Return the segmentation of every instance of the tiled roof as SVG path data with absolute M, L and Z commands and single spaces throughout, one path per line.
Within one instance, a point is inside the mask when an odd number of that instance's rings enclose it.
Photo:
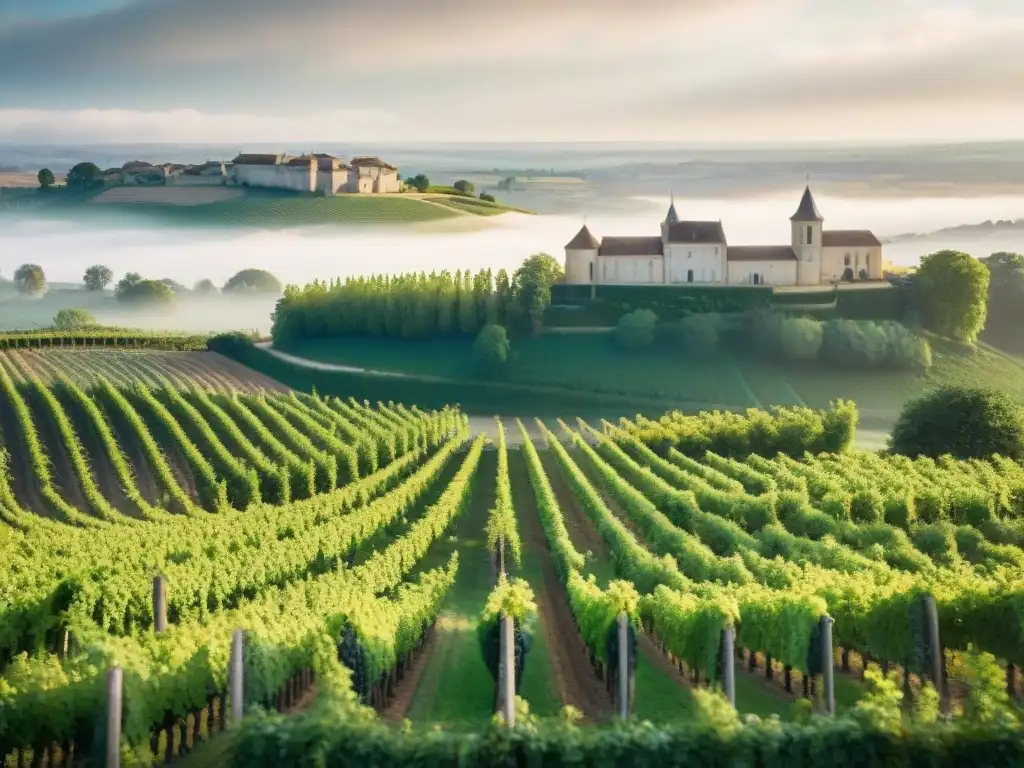
M 274 154 L 243 154 L 238 155 L 231 163 L 235 165 L 277 165 L 281 160 L 281 156 Z
M 792 247 L 788 245 L 770 245 L 768 246 L 728 246 L 727 251 L 727 261 L 796 261 L 797 257 Z
M 670 224 L 668 228 L 668 243 L 726 243 L 726 238 L 720 221 L 681 221 L 674 224 Z
M 819 222 L 824 220 L 817 208 L 808 185 L 805 189 L 797 210 L 791 218 L 791 221 L 808 222 Z
M 306 155 L 308 156 L 301 156 L 290 159 L 287 163 L 288 166 L 297 167 L 309 167 L 317 162 L 316 158 Z
M 395 166 L 389 164 L 383 161 L 379 158 L 375 156 L 357 156 L 352 159 L 351 164 L 354 167 L 375 167 L 384 168 L 390 170 L 398 170 Z
M 586 225 L 583 225 L 581 229 L 565 247 L 567 249 L 595 249 L 599 247 L 600 243 L 590 231 Z
M 872 247 L 882 245 L 877 237 L 869 230 L 827 230 L 822 232 L 822 243 L 824 247 Z
M 637 237 L 604 237 L 601 242 L 599 250 L 599 256 L 651 256 L 663 254 L 663 245 L 661 237 L 635 236 Z

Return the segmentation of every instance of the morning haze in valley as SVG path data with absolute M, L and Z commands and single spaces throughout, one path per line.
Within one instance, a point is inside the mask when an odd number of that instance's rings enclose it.
M 1024 750 L 1024 2 L 1012 0 L 0 0 L 0 768 L 201 768 L 597 766 L 1021 768 Z

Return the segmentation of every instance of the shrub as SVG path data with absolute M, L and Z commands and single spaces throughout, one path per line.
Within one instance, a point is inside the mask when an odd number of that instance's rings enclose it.
M 782 352 L 787 359 L 804 361 L 815 359 L 821 349 L 823 341 L 823 333 L 822 324 L 809 318 L 787 318 L 781 321 L 780 332 L 780 340 Z
M 719 332 L 717 316 L 710 314 L 691 314 L 673 323 L 667 324 L 668 331 L 675 345 L 687 352 L 699 357 L 709 357 L 715 354 L 718 344 Z
M 615 331 L 616 342 L 623 348 L 629 350 L 637 350 L 650 347 L 654 342 L 657 319 L 656 315 L 649 310 L 640 309 L 625 315 L 618 322 Z
M 473 351 L 475 364 L 480 372 L 487 376 L 494 376 L 503 369 L 510 357 L 511 347 L 505 328 L 499 325 L 491 324 L 483 327 L 478 334 L 474 343 Z
M 175 302 L 176 296 L 172 288 L 161 281 L 144 279 L 123 287 L 119 283 L 116 299 L 128 303 L 159 305 L 169 305 Z
M 914 495 L 908 491 L 902 495 L 890 496 L 884 499 L 884 519 L 886 523 L 897 528 L 907 530 L 917 517 Z
M 917 549 L 930 557 L 938 566 L 952 566 L 958 557 L 958 548 L 953 527 L 945 523 L 918 526 L 912 534 L 912 542 Z
M 76 308 L 65 308 L 60 310 L 55 314 L 53 322 L 54 328 L 62 330 L 68 330 L 79 329 L 97 325 L 95 317 L 85 310 Z
M 822 498 L 819 506 L 822 512 L 834 519 L 839 521 L 850 520 L 852 512 L 852 499 L 850 495 L 846 493 L 834 492 L 826 493 Z
M 884 518 L 885 510 L 884 499 L 877 490 L 869 488 L 860 490 L 853 494 L 851 501 L 850 513 L 853 521 L 859 523 L 874 523 L 881 522 Z
M 890 452 L 912 456 L 929 456 L 934 458 L 947 454 L 959 459 L 988 458 L 995 454 L 1021 461 L 1024 457 L 1024 409 L 1002 393 L 976 388 L 949 387 L 936 390 L 908 403 L 896 424 L 890 438 Z
M 495 203 L 497 202 L 494 196 L 486 192 L 481 192 L 479 195 L 479 199 L 486 202 Z

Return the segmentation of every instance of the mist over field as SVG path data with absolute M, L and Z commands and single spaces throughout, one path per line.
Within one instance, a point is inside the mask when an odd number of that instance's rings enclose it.
M 182 216 L 174 226 L 147 218 L 129 205 L 86 204 L 45 218 L 5 210 L 0 228 L 0 275 L 9 278 L 21 263 L 40 263 L 50 284 L 80 284 L 84 270 L 95 263 L 109 266 L 117 279 L 131 270 L 149 278 L 169 278 L 189 287 L 202 278 L 220 285 L 242 268 L 267 269 L 285 284 L 363 274 L 487 268 L 513 270 L 531 253 L 546 252 L 562 259 L 563 246 L 585 222 L 596 235 L 656 235 L 672 192 L 680 218 L 722 221 L 730 245 L 788 243 L 790 219 L 808 174 L 827 229 L 872 229 L 881 239 L 921 232 L 885 245 L 885 259 L 895 265 L 914 266 L 923 254 L 950 247 L 982 257 L 1001 250 L 1024 251 L 1024 143 L 1005 143 L 927 147 L 700 148 L 665 145 L 527 144 L 348 146 L 329 144 L 316 147 L 343 156 L 369 151 L 397 163 L 405 177 L 422 171 L 442 185 L 464 177 L 511 205 L 534 211 L 539 215 L 465 216 L 427 223 L 367 226 L 351 224 L 304 228 L 275 229 L 190 226 Z M 273 300 L 261 298 L 238 303 L 184 296 L 169 313 L 130 313 L 110 298 L 51 290 L 51 296 L 34 302 L 15 297 L 0 301 L 0 328 L 47 324 L 54 306 L 82 306 L 107 323 L 204 331 L 237 328 L 268 330 Z M 216 145 L 121 145 L 82 147 L 0 147 L 0 171 L 32 171 L 45 165 L 61 171 L 81 160 L 92 160 L 105 167 L 134 159 L 192 161 L 230 156 L 241 148 Z M 938 230 L 999 220 L 1018 221 L 1017 225 L 984 229 L 971 226 L 957 231 L 930 235 Z M 512 189 L 495 189 L 500 181 L 515 177 Z

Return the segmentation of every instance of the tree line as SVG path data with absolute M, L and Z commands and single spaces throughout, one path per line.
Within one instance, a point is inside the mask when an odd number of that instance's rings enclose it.
M 172 303 L 177 296 L 191 292 L 202 295 L 218 294 L 218 287 L 209 279 L 198 280 L 191 290 L 170 278 L 148 279 L 135 272 L 129 272 L 115 284 L 114 295 L 118 300 L 160 303 Z M 268 271 L 257 269 L 244 269 L 232 276 L 219 290 L 225 294 L 280 294 L 282 289 L 280 281 Z M 28 296 L 42 296 L 48 289 L 47 279 L 44 271 L 40 265 L 28 263 L 20 266 L 14 273 L 12 283 L 19 293 Z M 103 292 L 113 281 L 113 271 L 105 265 L 93 265 L 85 270 L 82 280 L 85 289 L 90 292 Z
M 414 339 L 476 335 L 487 326 L 500 326 L 514 333 L 534 333 L 541 328 L 544 310 L 550 302 L 550 286 L 562 277 L 562 268 L 554 258 L 545 254 L 533 254 L 510 277 L 506 270 L 466 270 L 366 276 L 312 282 L 303 287 L 287 286 L 274 312 L 272 334 L 276 346 L 286 346 L 302 339 L 351 336 L 384 337 Z

